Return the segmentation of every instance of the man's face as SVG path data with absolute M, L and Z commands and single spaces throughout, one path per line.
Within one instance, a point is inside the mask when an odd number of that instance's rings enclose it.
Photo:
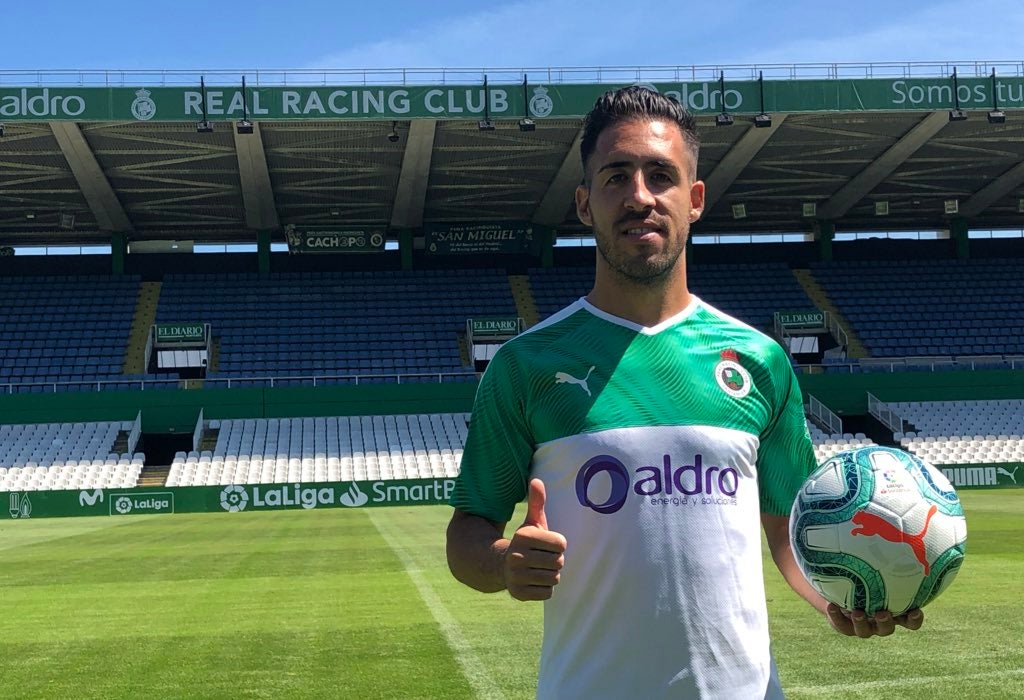
M 576 189 L 577 214 L 583 223 L 593 228 L 600 257 L 598 264 L 599 275 L 603 263 L 614 273 L 636 284 L 653 285 L 666 278 L 678 265 L 688 237 L 690 224 L 699 218 L 703 209 L 704 183 L 695 179 L 695 164 L 679 127 L 673 121 L 656 120 L 633 120 L 607 127 L 598 137 L 595 150 L 586 165 L 585 184 Z

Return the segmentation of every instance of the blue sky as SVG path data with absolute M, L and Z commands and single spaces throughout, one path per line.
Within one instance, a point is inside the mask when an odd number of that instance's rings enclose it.
M 100 69 L 442 68 L 596 66 L 915 61 L 1024 61 L 1024 4 L 1019 0 L 822 2 L 717 1 L 699 3 L 591 0 L 522 0 L 500 4 L 457 0 L 437 3 L 396 0 L 352 3 L 309 0 L 267 3 L 178 0 L 171 2 L 6 2 L 1 17 L 0 69 Z

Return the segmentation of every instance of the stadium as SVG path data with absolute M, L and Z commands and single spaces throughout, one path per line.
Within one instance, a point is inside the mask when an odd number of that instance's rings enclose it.
M 702 141 L 698 171 L 709 196 L 686 250 L 690 287 L 698 296 L 775 338 L 788 352 L 802 388 L 818 461 L 856 445 L 896 445 L 937 466 L 961 492 L 971 534 L 966 563 L 955 585 L 928 608 L 929 624 L 897 645 L 851 644 L 828 630 L 767 565 L 773 640 L 787 697 L 929 697 L 949 691 L 980 699 L 1024 696 L 1024 627 L 1016 614 L 1024 562 L 1021 528 L 1024 434 L 1024 63 L 821 65 L 463 71 L 0 72 L 0 492 L 4 649 L 0 653 L 0 695 L 7 697 L 532 697 L 539 644 L 541 608 L 469 591 L 450 578 L 442 540 L 479 378 L 498 347 L 587 293 L 593 283 L 594 241 L 575 213 L 582 117 L 604 90 L 637 82 L 677 99 L 697 116 Z

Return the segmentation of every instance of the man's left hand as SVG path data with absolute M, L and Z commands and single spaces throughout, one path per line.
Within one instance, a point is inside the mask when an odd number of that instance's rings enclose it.
M 924 619 L 923 611 L 919 609 L 911 610 L 902 615 L 894 616 L 887 610 L 879 610 L 873 615 L 867 615 L 864 611 L 858 610 L 851 611 L 843 609 L 831 602 L 827 608 L 827 616 L 830 623 L 840 634 L 865 638 L 876 636 L 886 637 L 892 634 L 898 625 L 914 631 L 922 626 Z

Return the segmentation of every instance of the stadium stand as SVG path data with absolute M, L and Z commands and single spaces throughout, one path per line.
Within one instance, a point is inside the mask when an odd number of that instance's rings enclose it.
M 1001 368 L 1011 366 L 1003 356 L 1024 354 L 1024 280 L 1019 273 L 1019 261 L 1008 259 L 977 259 L 973 260 L 895 260 L 860 262 L 818 262 L 811 265 L 812 272 L 874 358 L 889 358 L 919 356 L 946 356 L 952 365 L 954 356 L 988 356 L 984 362 L 973 361 L 973 368 Z M 914 369 L 914 365 L 903 363 L 905 369 Z M 932 363 L 923 363 L 920 368 L 930 368 Z
M 808 428 L 814 448 L 816 463 L 820 464 L 841 451 L 877 444 L 862 433 L 850 434 L 852 433 L 830 434 L 826 433 L 811 421 L 807 420 Z
M 139 277 L 74 276 L 25 279 L 9 278 L 0 280 L 0 384 L 24 385 L 15 391 L 40 392 L 55 389 L 44 387 L 44 383 L 59 383 L 57 390 L 75 390 L 81 383 L 99 380 L 120 379 L 139 288 Z
M 316 482 L 347 480 L 451 477 L 457 474 L 467 431 L 468 413 L 226 420 L 207 422 L 206 432 L 217 432 L 214 450 L 175 454 L 166 486 L 263 483 Z
M 143 454 L 113 453 L 119 434 L 132 429 L 132 422 L 107 422 L 0 425 L 0 491 L 29 491 L 67 489 L 128 488 L 136 486 L 144 461 Z
M 457 335 L 464 332 L 467 317 L 515 317 L 517 313 L 504 270 L 420 270 L 416 271 L 276 273 L 263 277 L 254 274 L 198 275 L 168 275 L 162 287 L 157 316 L 158 323 L 208 322 L 219 345 L 219 363 L 207 378 L 377 376 L 381 382 L 396 382 L 394 375 L 406 375 L 402 381 L 415 381 L 418 374 L 423 381 L 471 381 L 476 378 L 471 367 L 464 366 Z M 323 383 L 353 383 L 351 377 Z
M 891 402 L 886 405 L 915 428 L 911 431 L 894 433 L 894 437 L 901 447 L 934 464 L 974 464 L 1020 462 L 1024 460 L 1024 399 L 997 400 L 912 402 Z
M 692 291 L 706 301 L 727 313 L 761 330 L 771 331 L 775 311 L 807 310 L 815 306 L 785 263 L 743 263 L 739 264 L 695 265 L 690 268 L 688 280 Z M 587 293 L 593 284 L 593 267 L 585 268 L 530 268 L 529 275 L 538 311 L 542 320 Z

